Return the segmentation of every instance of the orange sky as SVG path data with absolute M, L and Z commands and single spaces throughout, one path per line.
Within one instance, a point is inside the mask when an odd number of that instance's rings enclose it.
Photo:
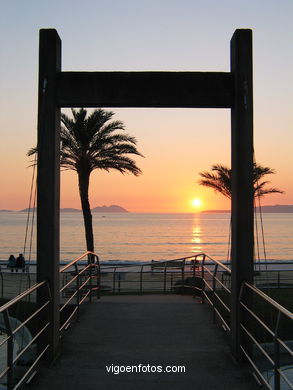
M 108 172 L 94 171 L 91 176 L 90 199 L 92 207 L 103 205 L 117 204 L 133 212 L 192 212 L 209 209 L 229 209 L 229 200 L 215 193 L 211 190 L 198 185 L 199 172 L 208 169 L 214 163 L 230 164 L 230 115 L 229 110 L 169 109 L 160 110 L 156 109 L 121 109 L 116 111 L 116 117 L 124 121 L 126 125 L 128 133 L 135 136 L 138 141 L 138 149 L 144 154 L 145 158 L 135 158 L 143 172 L 142 176 L 124 175 L 117 172 Z M 0 208 L 19 209 L 27 207 L 32 169 L 26 168 L 29 164 L 29 159 L 23 154 L 34 142 L 24 145 L 16 145 L 16 158 L 7 153 L 10 169 L 4 173 L 2 181 L 6 183 L 2 195 Z M 262 152 L 264 156 L 259 162 L 278 169 L 278 174 L 271 176 L 273 184 L 285 190 L 287 195 L 274 195 L 264 198 L 263 204 L 292 203 L 292 185 L 287 180 L 280 168 L 286 164 L 286 159 L 279 155 L 274 154 L 269 156 Z M 61 174 L 62 191 L 61 200 L 61 207 L 69 207 L 80 208 L 80 204 L 77 186 L 77 177 L 75 172 L 66 171 Z M 191 202 L 195 197 L 202 200 L 202 206 L 198 208 L 194 207 Z
M 55 27 L 62 38 L 63 52 L 63 70 L 163 70 L 230 71 L 230 40 L 236 28 L 252 28 L 254 51 L 254 113 L 256 161 L 274 168 L 277 174 L 270 177 L 274 185 L 284 190 L 286 195 L 274 195 L 264 198 L 263 204 L 293 204 L 293 183 L 291 179 L 293 162 L 292 147 L 293 143 L 292 76 L 293 52 L 285 37 L 292 36 L 292 1 L 283 0 L 282 7 L 277 2 L 248 0 L 244 2 L 213 2 L 213 8 L 206 2 L 165 2 L 161 0 L 115 2 L 117 7 L 111 7 L 111 2 L 91 2 L 90 11 L 82 5 L 66 7 L 66 3 L 53 0 L 46 4 L 35 2 L 4 2 L 2 12 L 7 16 L 0 27 L 2 36 L 8 37 L 1 48 L 5 54 L 1 63 L 0 129 L 1 133 L 1 184 L 0 209 L 21 209 L 28 206 L 30 183 L 32 170 L 28 166 L 27 150 L 36 144 L 38 49 L 38 28 Z M 138 177 L 116 173 L 93 172 L 91 181 L 90 198 L 92 206 L 117 204 L 133 212 L 192 212 L 197 210 L 191 205 L 191 199 L 198 198 L 202 199 L 202 209 L 229 209 L 229 200 L 197 184 L 199 171 L 208 170 L 213 163 L 230 164 L 230 110 L 170 109 L 115 109 L 115 118 L 124 121 L 128 133 L 137 138 L 139 151 L 146 157 L 136 159 L 144 174 Z M 80 208 L 76 177 L 73 172 L 63 172 L 61 206 Z M 76 28 L 76 20 L 80 21 L 81 28 Z M 59 12 L 54 11 L 58 4 Z
M 115 110 L 117 114 L 127 125 L 128 132 L 137 138 L 139 150 L 144 154 L 145 158 L 137 158 L 137 162 L 143 171 L 143 175 L 139 177 L 117 173 L 94 172 L 92 176 L 91 189 L 91 201 L 93 205 L 110 204 L 117 203 L 132 211 L 143 212 L 189 212 L 194 210 L 190 202 L 195 197 L 202 198 L 204 208 L 213 208 L 215 198 L 218 204 L 227 205 L 226 201 L 214 196 L 213 192 L 197 186 L 198 172 L 211 165 L 206 152 L 207 148 L 212 147 L 212 141 L 220 130 L 216 126 L 217 118 L 226 121 L 229 116 L 228 112 L 217 110 L 213 119 L 211 114 L 204 110 L 159 110 L 139 109 L 137 110 Z M 222 161 L 229 156 L 229 138 L 227 129 L 223 128 L 218 143 L 222 147 L 213 155 L 216 160 Z M 67 186 L 71 180 L 77 180 L 73 175 L 69 176 L 67 172 L 62 175 L 68 184 L 64 183 L 63 204 L 67 203 L 65 199 L 68 195 Z M 203 125 L 207 132 L 210 128 L 211 135 L 207 137 L 202 137 Z M 71 188 L 75 187 L 74 183 Z

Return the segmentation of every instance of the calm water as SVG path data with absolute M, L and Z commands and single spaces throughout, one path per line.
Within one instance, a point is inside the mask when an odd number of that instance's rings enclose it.
M 202 251 L 217 259 L 226 260 L 227 256 L 230 218 L 230 214 L 140 214 L 136 213 L 118 214 L 106 214 L 94 213 L 93 218 L 95 237 L 95 248 L 101 260 L 129 260 L 148 261 L 152 259 L 169 259 L 187 256 Z M 284 260 L 293 260 L 293 214 L 263 214 L 267 259 Z M 12 212 L 14 213 L 0 213 L 0 259 L 7 259 L 11 253 L 16 254 L 23 251 L 26 219 L 26 213 Z M 82 215 L 81 213 L 61 213 L 61 260 L 71 260 L 78 256 L 85 251 L 85 244 Z M 35 243 L 33 242 L 32 260 L 35 260 Z

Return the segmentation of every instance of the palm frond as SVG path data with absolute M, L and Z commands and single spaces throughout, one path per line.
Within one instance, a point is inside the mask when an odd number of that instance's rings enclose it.
M 231 169 L 227 167 L 220 164 L 216 164 L 211 167 L 211 172 L 205 171 L 198 174 L 203 178 L 198 181 L 200 185 L 208 187 L 213 189 L 217 192 L 231 199 L 232 193 L 232 173 Z M 274 193 L 284 193 L 283 191 L 275 187 L 271 188 L 265 188 L 271 182 L 265 181 L 260 182 L 261 178 L 266 175 L 275 173 L 274 169 L 268 167 L 264 167 L 254 162 L 253 169 L 253 180 L 254 192 L 255 196 L 263 196 L 267 194 Z
M 128 156 L 134 155 L 144 157 L 137 149 L 136 144 L 137 142 L 135 138 L 124 132 L 126 127 L 123 122 L 119 120 L 111 120 L 115 112 L 97 109 L 89 113 L 84 108 L 76 109 L 71 108 L 72 118 L 61 112 L 60 153 L 60 163 L 62 168 L 74 170 L 78 172 L 90 172 L 95 169 L 109 170 L 114 169 L 124 173 L 128 172 L 137 175 L 141 174 L 141 170 L 137 166 L 135 161 Z M 37 148 L 31 148 L 28 152 L 28 156 L 32 156 L 37 152 Z

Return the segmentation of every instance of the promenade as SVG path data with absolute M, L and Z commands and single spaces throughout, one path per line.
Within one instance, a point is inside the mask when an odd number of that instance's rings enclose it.
M 104 296 L 99 300 L 82 307 L 80 321 L 68 329 L 61 342 L 61 355 L 52 366 L 42 368 L 29 386 L 29 390 L 70 390 L 124 389 L 146 390 L 166 389 L 205 390 L 235 389 L 240 390 L 254 390 L 258 388 L 248 368 L 239 367 L 233 360 L 229 348 L 226 333 L 212 322 L 212 314 L 208 305 L 202 305 L 190 296 L 170 295 L 126 295 L 124 296 Z M 106 366 L 132 366 L 141 364 L 143 366 L 162 366 L 163 371 L 167 366 L 185 366 L 185 373 L 121 373 L 117 375 L 107 372 Z

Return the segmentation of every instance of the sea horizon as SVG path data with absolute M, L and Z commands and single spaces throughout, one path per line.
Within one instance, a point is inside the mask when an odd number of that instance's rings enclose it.
M 99 256 L 101 261 L 138 261 L 167 260 L 189 256 L 203 251 L 213 258 L 222 261 L 229 260 L 229 239 L 230 213 L 93 213 L 93 223 L 95 243 L 95 251 Z M 266 247 L 266 256 L 268 260 L 293 260 L 293 213 L 264 213 L 263 219 Z M 86 251 L 82 213 L 60 213 L 60 261 L 66 261 L 73 260 Z M 0 213 L 0 260 L 7 260 L 10 254 L 23 253 L 27 217 L 26 213 L 8 213 Z M 35 260 L 36 256 L 35 243 L 35 225 L 34 228 L 30 260 Z M 264 259 L 264 252 L 261 246 L 258 251 L 260 259 Z M 25 257 L 28 261 L 29 255 L 29 244 L 28 242 Z M 258 232 L 260 232 L 260 222 L 258 217 Z M 263 242 L 259 237 L 259 244 Z
M 231 213 L 231 209 L 202 209 L 186 211 L 132 211 L 127 209 L 122 206 L 118 205 L 110 205 L 108 206 L 105 205 L 101 206 L 96 206 L 90 209 L 93 213 L 123 213 L 146 214 L 187 214 L 210 213 Z M 267 213 L 293 213 L 293 204 L 275 204 L 273 205 L 265 205 L 261 206 L 262 212 Z M 36 210 L 38 208 L 34 208 L 30 208 L 20 209 L 0 209 L 0 213 L 11 212 L 26 212 Z M 60 207 L 60 212 L 82 212 L 82 209 L 77 208 L 73 207 Z M 120 210 L 116 212 L 115 208 L 119 208 Z M 259 206 L 257 206 L 255 210 L 259 210 Z

